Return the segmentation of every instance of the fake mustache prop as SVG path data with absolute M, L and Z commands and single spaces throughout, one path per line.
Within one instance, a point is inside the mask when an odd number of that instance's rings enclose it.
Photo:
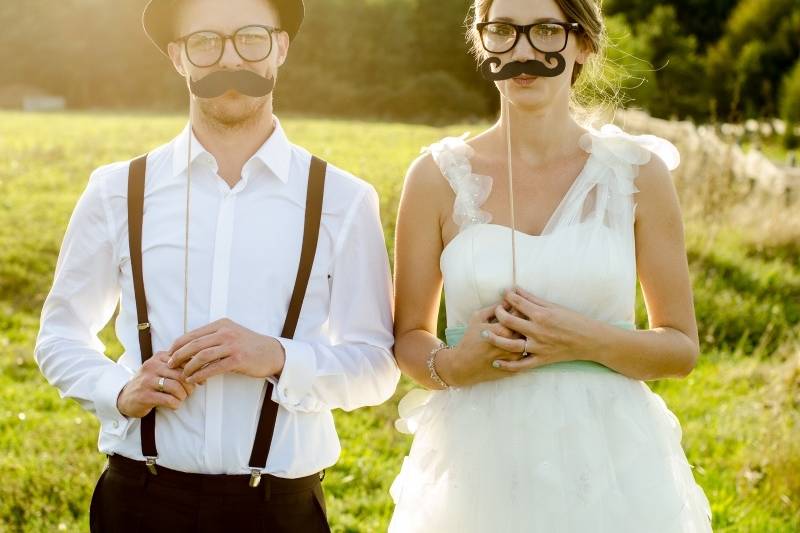
M 501 60 L 497 57 L 490 57 L 483 61 L 480 68 L 483 77 L 490 81 L 494 81 L 510 79 L 522 74 L 526 74 L 539 77 L 554 77 L 560 75 L 566 69 L 566 60 L 560 53 L 555 52 L 545 54 L 545 63 L 537 60 L 531 60 L 523 62 L 513 61 L 496 70 L 493 68 L 501 66 Z M 556 65 L 552 67 L 547 66 L 552 60 L 556 60 Z
M 211 73 L 196 81 L 190 78 L 189 83 L 191 92 L 199 98 L 216 98 L 231 90 L 237 91 L 241 94 L 253 97 L 262 97 L 271 93 L 274 88 L 275 82 L 274 77 L 265 78 L 249 70 L 219 70 Z

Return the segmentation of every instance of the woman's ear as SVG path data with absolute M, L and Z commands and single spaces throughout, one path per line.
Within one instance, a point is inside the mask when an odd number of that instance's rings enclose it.
M 585 38 L 581 34 L 577 40 L 577 48 L 576 63 L 583 65 L 588 61 L 589 57 L 592 53 Z
M 187 76 L 183 61 L 182 52 L 182 47 L 179 43 L 175 42 L 170 42 L 167 47 L 167 51 L 170 58 L 176 71 L 184 78 Z

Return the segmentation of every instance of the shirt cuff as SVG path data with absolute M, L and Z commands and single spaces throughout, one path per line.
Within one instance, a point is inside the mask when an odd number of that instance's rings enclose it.
M 122 389 L 133 378 L 133 373 L 122 365 L 116 363 L 102 374 L 95 388 L 93 399 L 95 410 L 101 425 L 101 432 L 121 438 L 125 437 L 130 426 L 132 420 L 120 413 L 117 407 L 117 399 Z
M 313 347 L 308 343 L 291 339 L 281 338 L 276 338 L 284 348 L 285 354 L 285 360 L 283 369 L 272 394 L 272 400 L 291 410 L 304 410 L 308 408 L 307 396 L 311 391 L 316 371 L 316 361 Z

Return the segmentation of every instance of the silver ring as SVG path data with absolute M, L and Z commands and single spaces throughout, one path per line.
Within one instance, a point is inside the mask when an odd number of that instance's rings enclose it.
M 164 392 L 165 379 L 167 378 L 163 377 L 163 376 L 159 378 L 158 383 L 158 388 L 159 392 Z
M 522 356 L 524 358 L 528 357 L 529 354 L 527 350 L 527 345 L 528 339 L 526 336 L 523 349 Z

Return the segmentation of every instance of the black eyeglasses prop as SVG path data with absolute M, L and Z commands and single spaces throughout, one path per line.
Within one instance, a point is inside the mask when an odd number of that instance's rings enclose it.
M 544 62 L 538 60 L 518 61 L 511 61 L 501 67 L 502 61 L 498 56 L 490 56 L 480 64 L 480 70 L 483 77 L 490 81 L 506 80 L 524 74 L 540 77 L 556 77 L 566 70 L 566 61 L 561 52 L 566 48 L 570 31 L 579 31 L 579 23 L 557 22 L 542 22 L 525 25 L 518 25 L 508 22 L 481 22 L 476 25 L 484 50 L 491 54 L 501 54 L 509 52 L 517 45 L 521 36 L 525 35 L 532 47 L 536 50 L 544 54 Z
M 200 30 L 176 40 L 184 44 L 187 57 L 190 63 L 199 68 L 207 68 L 218 64 L 224 53 L 226 41 L 230 38 L 236 52 L 244 61 L 254 63 L 262 61 L 269 57 L 273 48 L 273 34 L 283 30 L 271 26 L 249 25 L 239 29 L 231 35 L 211 30 Z M 196 96 L 202 98 L 216 98 L 231 90 L 253 97 L 263 97 L 274 91 L 275 81 L 274 77 L 265 77 L 246 69 L 239 70 L 222 70 L 213 72 L 198 80 L 189 77 L 189 90 Z

